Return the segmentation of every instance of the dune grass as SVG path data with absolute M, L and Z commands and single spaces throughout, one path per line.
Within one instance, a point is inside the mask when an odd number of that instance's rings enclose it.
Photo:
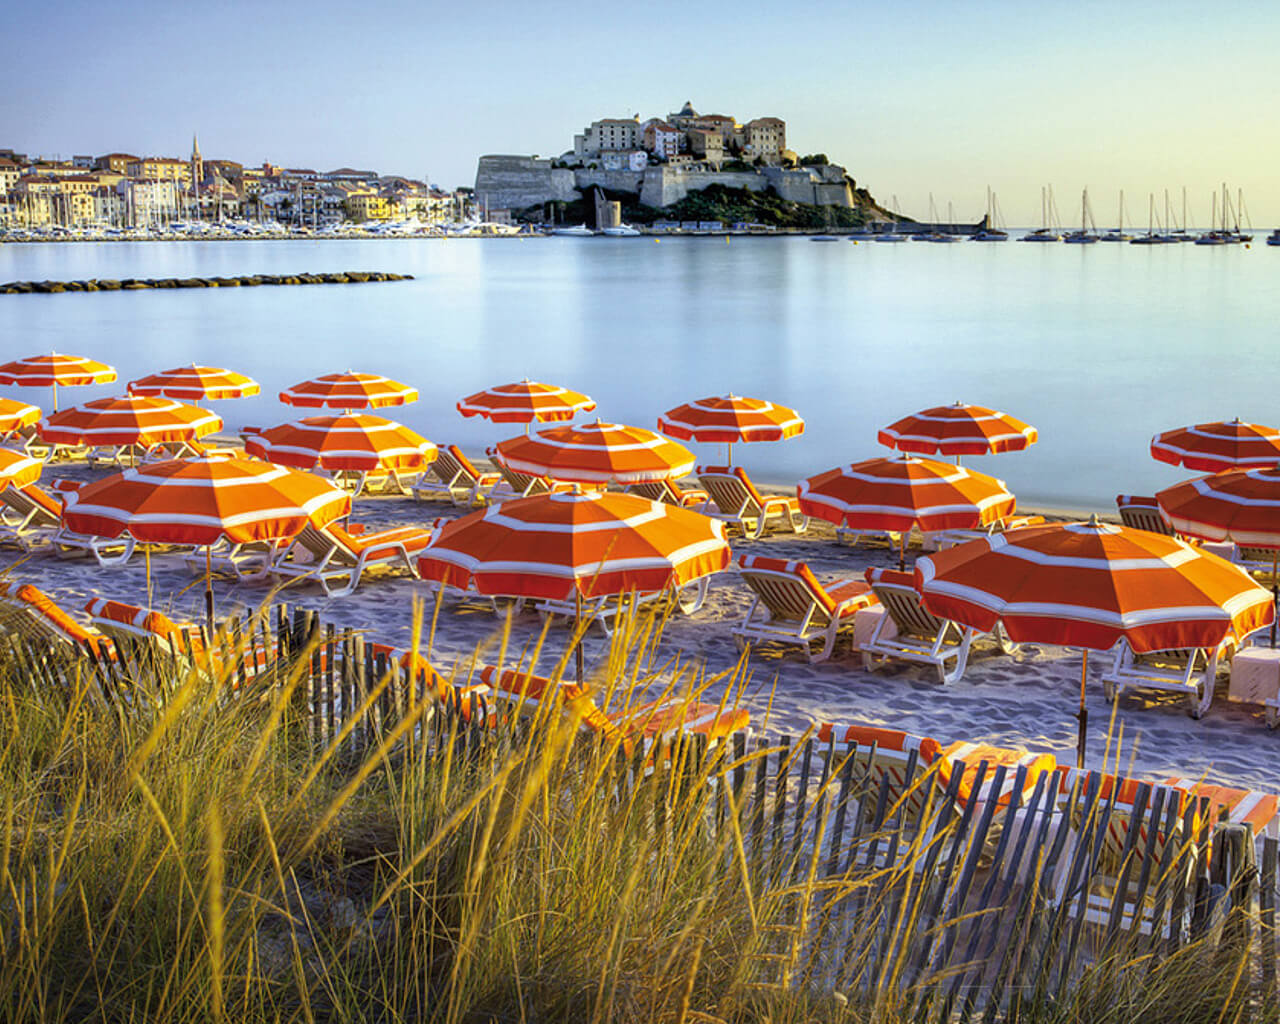
M 857 893 L 874 905 L 876 875 L 823 876 L 809 842 L 783 867 L 758 864 L 733 810 L 718 828 L 734 757 L 725 745 L 679 744 L 660 753 L 630 750 L 618 735 L 584 740 L 572 709 L 546 704 L 479 736 L 427 694 L 378 735 L 342 732 L 320 746 L 307 726 L 299 671 L 283 666 L 234 694 L 225 680 L 159 663 L 122 697 L 104 701 L 86 670 L 59 690 L 32 686 L 15 661 L 0 653 L 0 1017 L 7 1021 L 411 1021 L 764 1022 L 912 1019 L 920 993 L 887 968 L 880 990 L 838 991 L 813 965 L 838 953 L 839 928 L 824 924 L 820 908 Z M 1225 961 L 1194 947 L 1166 961 L 1121 955 L 1091 967 L 1066 1001 L 1021 1004 L 1024 1021 L 1238 1020 L 1246 1002 L 1245 960 Z M 651 665 L 658 620 L 636 616 L 626 621 L 594 685 L 615 707 L 658 685 L 690 699 L 740 690 L 745 670 L 710 680 L 688 665 Z M 508 655 L 505 630 L 481 654 L 495 660 Z M 815 813 L 809 826 L 819 847 L 825 821 Z M 573 670 L 567 653 L 556 671 Z

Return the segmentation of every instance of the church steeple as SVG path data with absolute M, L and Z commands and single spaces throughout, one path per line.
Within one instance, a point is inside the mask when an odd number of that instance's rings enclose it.
M 197 136 L 193 132 L 193 142 L 191 158 L 190 157 L 192 184 L 193 189 L 198 187 L 203 181 L 204 176 L 203 167 L 203 161 L 199 149 Z

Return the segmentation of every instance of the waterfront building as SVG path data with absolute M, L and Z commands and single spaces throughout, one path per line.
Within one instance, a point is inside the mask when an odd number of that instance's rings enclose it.
M 661 159 L 667 160 L 688 149 L 688 141 L 684 133 L 672 125 L 656 117 L 645 122 L 643 127 L 642 142 L 643 148 Z
M 138 162 L 140 158 L 132 154 L 118 153 L 111 153 L 96 158 L 93 162 L 93 170 L 106 171 L 126 176 L 129 172 L 129 165 Z
M 169 179 L 185 185 L 191 184 L 191 165 L 186 161 L 173 158 L 157 157 L 146 157 L 128 162 L 126 173 L 131 178 L 142 180 Z
M 606 118 L 591 123 L 581 134 L 574 137 L 574 153 L 580 160 L 597 159 L 604 151 L 634 150 L 642 147 L 642 131 L 638 117 L 628 118 Z
M 0 158 L 0 197 L 15 187 L 23 171 L 15 161 L 5 158 Z
M 749 159 L 762 158 L 766 164 L 775 164 L 780 162 L 786 149 L 786 132 L 785 121 L 775 117 L 763 117 L 751 120 L 741 127 L 742 142 L 741 146 L 744 157 Z
M 691 154 L 697 159 L 711 166 L 718 166 L 724 160 L 724 139 L 718 131 L 701 128 L 692 128 L 687 133 L 689 140 Z

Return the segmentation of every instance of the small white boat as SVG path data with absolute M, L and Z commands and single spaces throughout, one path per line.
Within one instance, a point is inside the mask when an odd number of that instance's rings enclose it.
M 624 224 L 614 227 L 609 227 L 602 229 L 602 234 L 611 237 L 639 237 L 642 232 L 629 225 Z
M 579 237 L 591 237 L 595 232 L 583 225 L 564 228 L 556 228 L 551 233 L 556 236 Z
M 816 235 L 810 236 L 810 240 L 816 242 L 836 242 L 840 240 L 836 236 L 832 235 Z
M 1266 243 L 1269 246 L 1280 246 L 1280 229 L 1275 229 L 1271 234 L 1267 236 Z

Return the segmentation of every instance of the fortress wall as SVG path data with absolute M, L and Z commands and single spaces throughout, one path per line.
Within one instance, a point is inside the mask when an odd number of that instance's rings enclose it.
M 571 201 L 581 197 L 575 188 L 573 171 L 565 168 L 553 168 L 550 160 L 516 155 L 485 155 L 478 160 L 475 188 L 477 201 L 493 209 L 520 209 L 552 200 Z

